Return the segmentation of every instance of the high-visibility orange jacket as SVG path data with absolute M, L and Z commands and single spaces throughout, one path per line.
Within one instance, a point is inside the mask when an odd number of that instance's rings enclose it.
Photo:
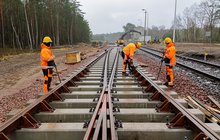
M 128 45 L 123 48 L 123 53 L 124 51 L 125 55 L 129 56 L 129 58 L 133 59 L 134 54 L 136 50 L 136 45 L 133 43 L 129 43 Z
M 165 53 L 165 57 L 169 59 L 170 61 L 169 65 L 172 66 L 174 66 L 176 63 L 176 55 L 175 57 L 176 52 L 175 45 L 173 43 L 169 43 L 166 47 L 167 47 Z
M 42 43 L 41 46 L 41 51 L 40 56 L 42 69 L 47 69 L 48 63 L 48 61 L 51 61 L 53 57 L 53 54 L 51 50 L 51 47 L 47 47 L 46 45 Z

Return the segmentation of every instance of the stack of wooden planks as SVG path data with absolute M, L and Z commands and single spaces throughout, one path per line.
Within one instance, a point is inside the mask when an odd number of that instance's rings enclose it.
M 217 123 L 220 124 L 220 105 L 215 99 L 210 96 L 207 97 L 218 107 L 216 108 L 214 108 L 203 103 L 194 97 L 187 96 L 187 99 L 186 99 L 190 105 L 194 108 L 196 108 L 203 112 L 206 116 L 207 119 L 211 122 Z

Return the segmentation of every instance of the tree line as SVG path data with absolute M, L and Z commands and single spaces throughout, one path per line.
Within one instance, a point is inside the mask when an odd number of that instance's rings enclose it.
M 189 7 L 186 7 L 182 13 L 177 16 L 176 21 L 176 34 L 175 38 L 176 38 L 175 42 L 188 42 L 199 43 L 197 42 L 206 43 L 220 43 L 220 0 L 204 0 L 203 2 L 197 3 L 194 4 Z M 163 39 L 168 36 L 171 37 L 173 36 L 173 32 L 174 22 L 171 28 L 167 28 L 163 25 L 159 26 L 153 26 L 150 28 L 148 28 L 148 35 L 152 37 L 151 38 L 152 40 L 157 39 Z M 100 36 L 99 34 L 99 39 L 104 41 L 105 40 L 112 41 L 114 35 L 114 39 L 120 36 L 121 35 L 109 34 L 101 34 Z M 140 28 L 145 29 L 142 27 L 138 27 L 131 23 L 127 23 L 127 24 L 123 26 L 124 32 L 125 32 L 132 29 Z M 132 36 L 127 35 L 124 39 L 128 39 Z M 124 33 L 119 33 L 122 34 Z
M 177 20 L 176 24 L 177 30 L 177 36 L 176 34 L 177 41 L 186 42 L 220 42 L 220 23 L 220 0 L 205 0 L 198 4 L 196 4 L 196 3 L 189 7 L 185 8 L 185 9 L 182 14 L 182 15 L 177 16 Z
M 88 23 L 84 18 L 84 13 L 81 11 L 79 2 L 75 0 L 0 0 L 0 48 L 6 49 L 8 48 L 12 48 L 16 50 L 22 50 L 26 49 L 33 50 L 38 48 L 42 41 L 42 38 L 47 35 L 51 37 L 53 41 L 54 45 L 71 44 L 82 42 L 89 42 L 92 34 Z
M 176 19 L 176 42 L 191 42 L 198 43 L 196 42 L 211 43 L 219 43 L 220 41 L 220 0 L 205 0 L 197 4 L 198 3 L 196 3 L 191 6 L 184 9 L 183 13 L 178 15 Z M 152 36 L 159 36 L 160 38 L 164 38 L 168 36 L 172 37 L 173 32 L 174 22 L 173 25 L 170 29 L 166 29 L 164 25 L 157 27 L 158 26 L 153 26 L 149 30 L 149 34 Z

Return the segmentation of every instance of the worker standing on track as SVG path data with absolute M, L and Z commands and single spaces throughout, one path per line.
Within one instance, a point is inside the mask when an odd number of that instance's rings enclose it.
M 43 90 L 44 92 L 48 92 L 50 89 L 50 85 L 51 85 L 53 69 L 55 65 L 54 61 L 55 57 L 52 52 L 51 50 L 52 42 L 51 38 L 47 36 L 46 35 L 43 39 L 43 43 L 41 45 L 41 51 L 40 56 L 42 69 L 44 77 L 44 83 Z
M 172 87 L 174 84 L 174 79 L 173 68 L 176 64 L 176 55 L 175 57 L 176 52 L 175 45 L 172 41 L 171 38 L 167 37 L 168 38 L 165 38 L 164 42 L 166 45 L 166 49 L 164 53 L 164 58 L 162 59 L 162 63 L 164 60 L 166 67 L 166 75 L 167 83 L 166 81 L 165 85 L 170 86 Z
M 137 48 L 139 48 L 143 45 L 139 42 L 135 43 L 134 45 L 134 43 L 130 43 L 126 46 L 124 47 L 122 52 L 122 56 L 124 60 L 123 59 L 123 64 L 122 68 L 123 68 L 122 74 L 123 76 L 127 76 L 129 74 L 126 74 L 126 70 L 127 66 L 128 63 L 129 70 L 132 72 L 134 69 L 133 60 L 134 54 Z

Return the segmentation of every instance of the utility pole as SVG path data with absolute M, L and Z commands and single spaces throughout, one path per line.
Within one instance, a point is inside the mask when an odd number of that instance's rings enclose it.
M 176 23 L 176 10 L 177 4 L 177 0 L 175 0 L 175 6 L 174 15 L 174 19 L 173 32 L 173 42 L 175 42 L 175 37 Z
M 147 12 L 146 9 L 142 9 L 142 12 L 143 10 L 145 14 L 145 18 L 144 29 L 144 45 L 146 45 L 146 16 Z
M 148 36 L 148 29 L 149 17 L 149 12 L 147 12 L 147 30 L 146 28 L 147 31 L 146 36 Z

